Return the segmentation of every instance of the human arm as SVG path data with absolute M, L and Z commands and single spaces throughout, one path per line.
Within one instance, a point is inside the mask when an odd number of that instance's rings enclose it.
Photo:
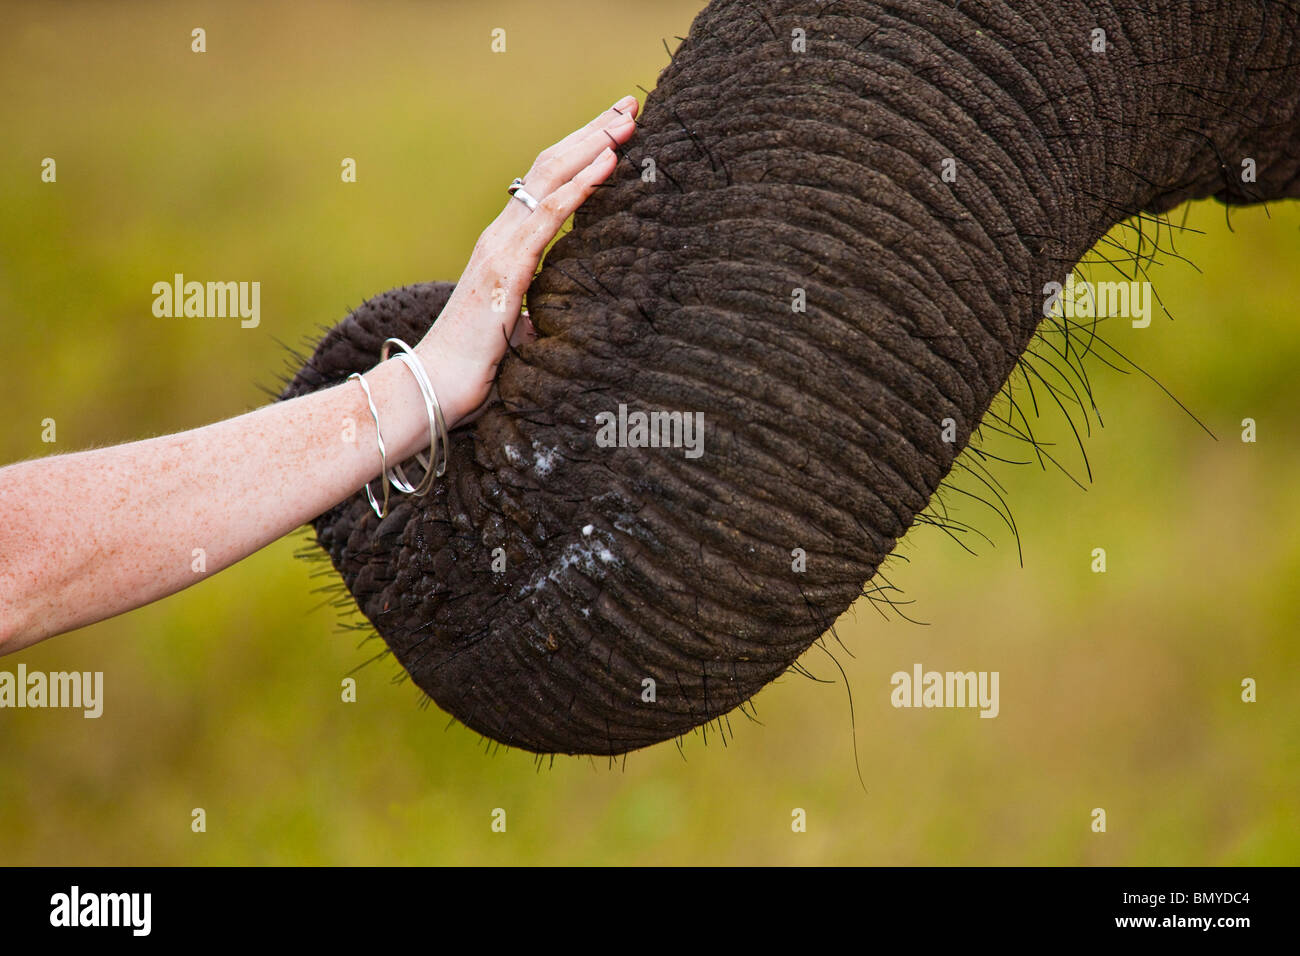
M 135 608 L 187 587 L 251 554 L 353 494 L 380 473 L 374 423 L 361 385 L 350 381 L 188 431 L 115 446 L 21 462 L 0 470 L 0 654 L 12 652 L 45 638 Z M 624 143 L 634 130 L 635 100 L 628 97 L 540 155 L 525 179 L 528 191 L 543 201 L 533 213 L 513 198 L 481 236 L 451 298 L 427 335 L 413 348 L 428 374 L 450 428 L 473 414 L 487 398 L 507 340 L 520 341 L 532 333 L 526 321 L 519 323 L 521 301 L 546 246 L 570 215 L 613 170 L 617 158 L 607 147 Z M 364 374 L 379 413 L 389 464 L 403 461 L 429 443 L 429 423 L 421 394 L 409 369 L 394 357 Z

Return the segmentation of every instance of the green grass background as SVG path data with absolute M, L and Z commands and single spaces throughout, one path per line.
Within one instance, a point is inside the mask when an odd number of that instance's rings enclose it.
M 814 648 L 803 660 L 828 686 L 790 675 L 756 697 L 760 725 L 733 714 L 729 741 L 697 735 L 619 761 L 560 758 L 539 770 L 525 752 L 486 754 L 480 739 L 419 701 L 390 660 L 362 668 L 356 704 L 340 702 L 340 679 L 374 652 L 338 630 L 291 538 L 166 601 L 0 660 L 0 668 L 104 670 L 107 702 L 99 721 L 64 711 L 0 711 L 0 864 L 538 863 L 1251 864 L 1300 862 L 1300 593 L 1300 424 L 1300 212 L 1294 204 L 1233 211 L 1231 234 L 1220 205 L 1194 206 L 1177 247 L 1202 270 L 1172 260 L 1152 272 L 1174 320 L 1108 330 L 1109 339 L 1158 377 L 1218 434 L 1214 442 L 1149 381 L 1092 368 L 1104 423 L 1085 443 L 1095 477 L 1087 492 L 1036 466 L 999 468 L 1024 542 L 1023 569 L 1010 535 L 979 505 L 958 512 L 995 538 L 972 558 L 935 528 L 918 528 L 891 569 L 925 627 L 881 618 L 865 601 L 843 618 L 834 651 L 852 690 L 860 787 L 847 691 L 828 655 Z M 457 277 L 476 238 L 536 153 L 636 86 L 650 87 L 699 3 L 503 2 L 475 4 L 8 4 L 0 37 L 0 463 L 43 454 L 40 420 L 57 419 L 60 452 L 184 429 L 256 407 L 283 367 L 283 350 L 368 296 L 405 282 Z M 928 668 L 1001 671 L 1001 715 L 892 709 L 888 675 L 919 661 Z M 153 318 L 150 286 L 178 271 L 196 279 L 262 280 L 262 325 Z M 1081 464 L 1059 412 L 1039 425 L 1077 473 Z M 506 27 L 509 53 L 489 53 L 489 30 Z M 339 183 L 342 157 L 358 159 L 359 183 Z M 43 156 L 57 158 L 58 184 L 38 181 Z M 1092 548 L 1107 548 L 1109 573 L 1089 572 Z M 189 52 L 192 27 L 207 28 L 208 53 Z M 1244 416 L 1258 420 L 1258 444 L 1238 440 Z M 1239 702 L 1240 680 L 1258 680 L 1259 702 Z M 1107 833 L 1090 832 L 1092 808 L 1108 811 Z M 808 832 L 791 833 L 792 808 L 807 810 Z M 206 809 L 207 833 L 190 832 L 193 807 Z M 490 832 L 495 807 L 507 809 L 507 833 Z

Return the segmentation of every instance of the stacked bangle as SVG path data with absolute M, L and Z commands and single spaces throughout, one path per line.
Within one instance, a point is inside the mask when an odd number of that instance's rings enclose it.
M 383 488 L 383 499 L 382 506 L 377 502 L 368 481 L 365 486 L 366 495 L 372 508 L 381 519 L 387 514 L 389 495 L 389 483 L 387 476 L 386 450 L 382 437 L 378 413 L 368 384 L 362 375 L 354 372 L 348 376 L 348 380 L 356 379 L 361 385 L 365 393 L 369 409 L 375 424 L 377 440 L 381 461 L 381 473 Z
M 397 338 L 387 338 L 381 350 L 381 362 L 388 360 L 391 343 L 402 350 L 396 357 L 409 369 L 421 392 L 429 420 L 430 436 L 429 454 L 417 453 L 416 458 L 425 469 L 424 476 L 417 485 L 408 480 L 400 464 L 388 468 L 386 450 L 380 431 L 379 418 L 368 385 L 358 372 L 347 377 L 358 379 L 365 391 L 370 410 L 375 423 L 381 462 L 381 480 L 383 484 L 383 502 L 379 503 L 367 483 L 366 494 L 372 508 L 380 519 L 387 515 L 390 484 L 400 492 L 420 496 L 426 495 L 433 485 L 434 478 L 442 476 L 445 472 L 449 447 L 449 438 L 444 416 L 428 375 L 420 359 L 407 343 Z
M 424 400 L 430 427 L 430 450 L 428 456 L 417 455 L 417 459 L 425 469 L 425 474 L 418 487 L 412 487 L 406 479 L 399 464 L 393 467 L 390 481 L 403 492 L 422 496 L 430 490 L 435 477 L 440 477 L 445 473 L 446 461 L 446 452 L 449 442 L 445 420 L 431 382 L 421 360 L 405 342 L 397 338 L 387 338 L 381 350 L 381 361 L 388 360 L 390 343 L 399 347 L 403 352 L 396 357 L 404 362 L 414 377 Z

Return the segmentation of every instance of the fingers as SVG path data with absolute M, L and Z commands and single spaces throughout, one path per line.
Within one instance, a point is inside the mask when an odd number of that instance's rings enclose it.
M 635 117 L 638 107 L 635 98 L 629 95 L 582 128 L 541 153 L 523 179 L 525 191 L 540 201 L 556 189 L 565 184 L 594 160 L 606 146 L 618 147 L 631 138 L 636 128 Z M 493 225 L 512 229 L 531 214 L 521 201 L 511 198 Z
M 580 140 L 573 143 L 563 152 L 554 155 L 538 165 L 528 178 L 525 188 L 537 198 L 544 198 L 569 181 L 586 167 L 607 147 L 619 147 L 630 138 L 635 128 L 635 123 L 630 115 L 606 127 L 592 132 Z
M 448 305 L 434 327 L 443 343 L 469 359 L 494 356 L 488 364 L 497 361 L 507 342 L 517 346 L 537 336 L 529 318 L 519 316 L 522 298 L 537 269 L 542 253 L 569 217 L 615 169 L 619 158 L 613 147 L 627 141 L 635 131 L 636 98 L 628 97 L 539 156 L 525 188 L 541 201 L 533 212 L 521 202 L 510 198 L 506 209 L 481 235 Z M 486 314 L 492 314 L 499 321 L 484 323 Z
M 467 301 L 490 303 L 492 310 L 504 316 L 517 316 L 525 292 L 535 273 L 542 254 L 568 218 L 610 174 L 617 164 L 618 158 L 612 149 L 606 148 L 571 180 L 547 196 L 533 212 L 511 232 L 500 232 L 493 236 L 487 247 L 472 259 L 457 289 L 458 294 L 463 286 Z
M 639 107 L 635 97 L 630 95 L 621 99 L 582 128 L 570 134 L 541 154 L 543 156 L 550 154 L 555 155 L 563 154 L 570 147 L 602 129 L 616 125 L 635 116 Z
M 518 228 L 511 244 L 518 252 L 521 259 L 529 263 L 528 272 L 530 277 L 546 247 L 569 217 L 611 173 L 617 164 L 618 158 L 612 148 L 604 147 L 591 161 L 566 183 L 550 193 Z

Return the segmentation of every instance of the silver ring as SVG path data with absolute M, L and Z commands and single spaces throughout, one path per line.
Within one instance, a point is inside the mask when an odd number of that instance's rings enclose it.
M 519 200 L 525 204 L 531 212 L 536 210 L 539 204 L 538 200 L 526 191 L 523 187 L 523 180 L 516 177 L 508 188 L 509 194 L 515 199 Z

